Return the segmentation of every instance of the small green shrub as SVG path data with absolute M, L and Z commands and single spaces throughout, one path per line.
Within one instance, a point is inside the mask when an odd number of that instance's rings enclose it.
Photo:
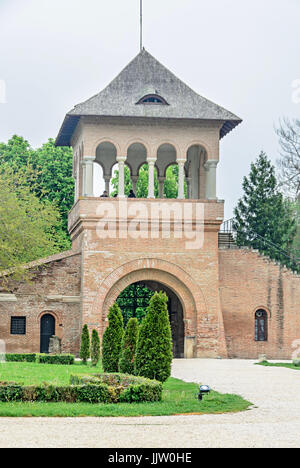
M 69 382 L 73 385 L 88 385 L 101 386 L 105 385 L 107 387 L 110 397 L 110 402 L 115 403 L 124 402 L 128 403 L 139 402 L 150 402 L 161 401 L 162 395 L 162 384 L 157 381 L 125 374 L 109 373 L 105 374 L 96 374 L 88 376 L 84 376 L 80 375 L 76 376 L 72 375 Z
M 69 365 L 73 365 L 75 361 L 75 356 L 70 354 L 54 355 L 41 354 L 39 355 L 38 356 L 38 362 L 41 364 L 52 364 Z
M 124 374 L 129 374 L 134 375 L 134 364 L 136 348 L 139 330 L 139 326 L 137 318 L 131 318 L 128 322 L 122 342 L 121 355 L 119 363 L 119 371 Z
M 91 356 L 92 366 L 97 366 L 98 363 L 100 359 L 100 340 L 98 332 L 94 329 L 92 332 L 91 347 Z
M 70 381 L 70 385 L 57 385 L 49 384 L 25 386 L 14 383 L 0 382 L 0 402 L 18 402 L 22 401 L 39 402 L 66 402 L 70 403 L 81 402 L 93 403 L 146 402 L 160 401 L 162 397 L 162 387 L 161 383 L 138 377 L 119 374 L 98 374 L 100 375 L 82 376 L 71 376 Z
M 82 363 L 86 365 L 88 360 L 90 357 L 90 340 L 88 326 L 86 325 L 84 325 L 82 332 L 81 339 L 80 358 L 82 361 Z
M 155 379 L 161 382 L 165 382 L 171 375 L 172 351 L 172 343 L 171 330 L 167 305 L 168 298 L 164 292 L 156 293 L 151 297 L 146 317 L 144 318 L 140 327 L 135 360 L 135 374 L 146 377 L 150 379 Z
M 300 359 L 294 359 L 293 361 L 293 365 L 296 367 L 300 367 Z
M 121 311 L 117 304 L 114 304 L 110 309 L 108 316 L 109 324 L 104 333 L 102 343 L 102 362 L 103 368 L 105 372 L 118 372 L 118 367 L 121 351 L 121 346 L 124 332 L 123 327 L 123 319 Z
M 36 362 L 37 354 L 35 353 L 26 353 L 20 354 L 16 353 L 10 354 L 9 353 L 5 355 L 5 360 L 8 362 Z

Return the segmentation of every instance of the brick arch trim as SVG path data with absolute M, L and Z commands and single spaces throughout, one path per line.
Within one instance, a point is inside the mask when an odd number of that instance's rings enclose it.
M 185 324 L 186 329 L 185 333 L 188 337 L 197 335 L 197 315 L 207 312 L 204 297 L 202 291 L 190 276 L 183 269 L 172 263 L 167 261 L 155 258 L 145 258 L 123 264 L 115 270 L 103 280 L 98 291 L 93 307 L 93 317 L 99 316 L 99 310 L 101 314 L 101 334 L 106 327 L 106 320 L 109 308 L 115 301 L 119 295 L 126 287 L 135 282 L 149 280 L 157 282 L 167 286 L 177 295 L 181 302 L 183 307 Z

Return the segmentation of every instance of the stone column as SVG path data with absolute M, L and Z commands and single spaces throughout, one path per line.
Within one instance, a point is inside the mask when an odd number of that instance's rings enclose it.
M 111 176 L 104 176 L 105 184 L 105 190 L 108 194 L 109 197 L 110 189 L 110 184 Z
M 119 175 L 118 192 L 118 197 L 120 198 L 124 198 L 125 196 L 125 182 L 124 169 L 126 157 L 119 157 L 117 158 L 118 164 Z
M 138 176 L 136 175 L 132 176 L 131 177 L 132 185 L 132 189 L 135 195 L 137 196 L 137 186 Z
M 208 160 L 205 164 L 204 166 L 206 171 L 206 198 L 209 199 L 213 199 L 213 200 L 217 199 L 216 190 L 216 169 L 219 161 L 217 160 Z
M 164 198 L 164 183 L 166 179 L 165 177 L 160 177 L 158 178 L 159 182 L 159 198 L 162 199 Z
M 82 163 L 83 171 L 83 194 L 81 195 L 88 197 L 93 197 L 94 195 L 93 178 L 93 163 L 95 159 L 95 157 L 91 156 L 84 156 Z
M 148 186 L 148 198 L 155 198 L 154 185 L 154 170 L 156 159 L 154 158 L 152 158 L 147 160 L 149 169 Z
M 184 173 L 184 167 L 186 160 L 179 159 L 177 161 L 179 169 L 178 186 L 178 199 L 183 199 L 185 198 L 184 189 L 185 174 Z

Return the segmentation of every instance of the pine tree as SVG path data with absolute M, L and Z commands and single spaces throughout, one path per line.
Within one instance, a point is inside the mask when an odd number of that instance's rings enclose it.
M 271 163 L 266 154 L 262 152 L 255 163 L 251 163 L 251 170 L 249 176 L 244 178 L 243 185 L 244 195 L 239 201 L 235 211 L 235 216 L 233 227 L 237 233 L 237 237 L 236 241 L 239 246 L 248 246 L 261 251 L 272 258 L 283 262 L 285 255 L 277 249 L 288 250 L 292 244 L 296 229 L 295 222 L 290 205 L 284 200 L 283 196 L 278 190 L 274 167 Z
M 91 356 L 92 366 L 97 366 L 98 363 L 100 359 L 100 340 L 98 332 L 94 329 L 92 332 L 91 345 Z
M 135 362 L 135 371 L 136 375 L 140 375 L 151 379 L 155 379 L 163 382 L 167 380 L 171 374 L 172 352 L 172 345 L 171 330 L 167 306 L 168 299 L 165 293 L 161 292 L 154 294 L 150 301 L 146 316 L 141 324 L 140 329 L 137 346 Z
M 123 339 L 122 343 L 122 347 L 121 356 L 119 363 L 119 372 L 127 374 L 134 374 L 134 364 L 136 348 L 138 336 L 139 328 L 138 322 L 137 318 L 131 318 L 128 322 Z
M 108 316 L 109 324 L 103 336 L 102 347 L 102 360 L 103 368 L 105 372 L 118 372 L 118 365 L 120 357 L 122 340 L 124 332 L 123 327 L 123 319 L 121 311 L 117 304 L 114 304 L 110 309 Z
M 86 325 L 85 324 L 82 331 L 81 340 L 80 357 L 82 361 L 82 363 L 86 365 L 88 360 L 90 357 L 90 340 L 88 326 Z

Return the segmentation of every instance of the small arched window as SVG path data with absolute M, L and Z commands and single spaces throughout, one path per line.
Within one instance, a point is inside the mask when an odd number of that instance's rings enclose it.
M 163 98 L 160 96 L 156 94 L 149 94 L 145 96 L 138 101 L 137 104 L 153 104 L 168 105 L 167 101 Z
M 259 342 L 268 341 L 268 316 L 266 311 L 261 309 L 255 313 L 255 341 Z

